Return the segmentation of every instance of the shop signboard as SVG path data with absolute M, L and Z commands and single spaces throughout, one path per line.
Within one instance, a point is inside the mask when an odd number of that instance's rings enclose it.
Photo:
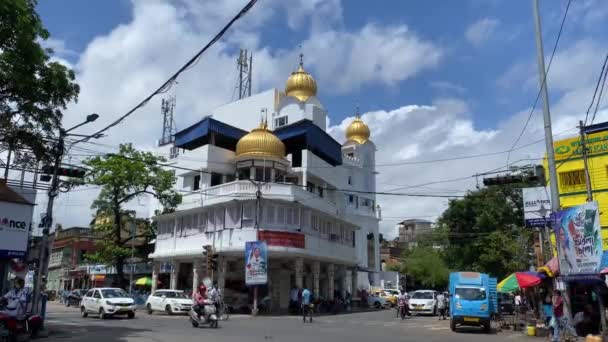
M 550 222 L 551 206 L 551 202 L 549 196 L 548 188 L 542 187 L 532 187 L 528 188 L 523 188 L 524 216 L 525 226 L 529 228 L 538 227 L 544 227 L 546 222 Z
M 245 254 L 245 281 L 246 285 L 265 285 L 268 280 L 268 270 L 267 247 L 266 241 L 251 241 L 246 243 Z
M 572 274 L 591 273 L 598 273 L 600 270 L 600 266 L 603 253 L 599 215 L 598 203 L 594 201 L 559 211 L 554 216 L 554 226 L 559 252 L 558 251 L 560 269 L 560 273 L 564 275 Z
M 28 236 L 32 220 L 33 206 L 28 204 L 15 203 L 11 202 L 0 202 L 0 259 L 22 258 L 26 255 L 27 249 Z
M 298 233 L 279 231 L 261 230 L 258 233 L 258 241 L 265 241 L 268 246 L 274 246 L 287 247 L 298 248 L 305 249 L 305 235 Z

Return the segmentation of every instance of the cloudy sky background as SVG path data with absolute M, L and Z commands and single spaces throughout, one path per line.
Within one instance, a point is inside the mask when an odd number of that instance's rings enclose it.
M 306 67 L 317 80 L 320 98 L 330 115 L 330 133 L 342 143 L 344 130 L 354 115 L 354 108 L 359 105 L 377 147 L 378 191 L 457 196 L 476 186 L 474 174 L 507 167 L 507 153 L 441 162 L 435 160 L 510 150 L 530 112 L 538 87 L 531 1 L 380 1 L 260 0 L 245 18 L 178 80 L 168 93 L 177 97 L 175 116 L 178 129 L 187 127 L 213 108 L 235 98 L 236 60 L 240 47 L 254 52 L 253 91 L 257 92 L 273 87 L 282 88 L 287 77 L 297 64 L 301 44 Z M 107 2 L 58 0 L 41 2 L 38 9 L 53 38 L 44 43 L 55 50 L 54 58 L 74 68 L 81 91 L 78 103 L 69 105 L 63 125 L 71 127 L 92 111 L 101 114 L 100 120 L 83 128 L 77 133 L 90 133 L 119 117 L 163 82 L 208 41 L 245 4 L 244 0 L 201 1 L 193 0 L 118 0 Z M 576 126 L 587 110 L 608 46 L 608 27 L 602 24 L 608 16 L 608 7 L 599 0 L 573 0 L 548 79 L 554 133 L 559 138 L 576 135 Z M 116 150 L 119 143 L 132 142 L 142 149 L 152 149 L 161 132 L 160 96 L 109 132 L 107 137 L 73 148 L 65 162 L 77 163 L 91 154 Z M 409 218 L 435 219 L 447 205 L 448 198 L 379 196 L 384 218 L 380 229 L 389 236 L 394 234 L 397 220 Z M 65 226 L 88 225 L 91 218 L 90 202 L 97 192 L 83 188 L 58 197 L 55 221 Z M 511 153 L 508 162 L 518 165 L 539 163 L 544 151 L 541 103 L 517 146 L 526 146 Z M 544 0 L 541 7 L 545 51 L 548 61 L 567 2 Z M 147 212 L 145 198 L 130 204 L 141 213 Z M 605 100 L 595 122 L 608 120 Z M 47 206 L 42 195 L 37 208 Z M 259 115 L 255 109 L 242 115 Z

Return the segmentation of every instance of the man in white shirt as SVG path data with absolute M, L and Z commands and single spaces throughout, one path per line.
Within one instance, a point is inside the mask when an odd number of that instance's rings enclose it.
M 26 314 L 28 299 L 28 293 L 24 286 L 24 280 L 21 278 L 16 278 L 14 281 L 14 288 L 7 292 L 2 298 L 6 302 L 6 306 L 3 311 L 6 314 L 19 320 L 24 319 Z
M 437 308 L 439 312 L 439 320 L 443 319 L 444 321 L 446 318 L 446 312 L 445 307 L 446 309 L 446 303 L 444 294 L 440 292 L 436 297 L 437 304 Z

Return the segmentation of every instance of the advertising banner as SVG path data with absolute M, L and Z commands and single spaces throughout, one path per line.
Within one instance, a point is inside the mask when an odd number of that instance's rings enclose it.
M 550 222 L 551 204 L 548 188 L 542 187 L 531 187 L 522 189 L 523 194 L 525 226 L 530 228 L 535 227 L 544 227 L 546 222 Z
M 554 227 L 559 251 L 560 273 L 563 275 L 585 273 L 599 273 L 599 271 L 603 250 L 599 217 L 598 203 L 594 201 L 560 211 L 555 214 L 554 219 Z
M 246 242 L 245 255 L 245 281 L 246 285 L 263 285 L 267 283 L 268 277 L 267 250 L 267 244 L 263 241 L 252 241 L 250 242 Z
M 260 230 L 258 233 L 258 240 L 266 242 L 268 246 L 275 246 L 299 248 L 305 249 L 305 237 L 302 233 L 297 233 L 278 231 Z
M 33 209 L 32 205 L 8 202 L 0 202 L 0 259 L 20 258 L 26 256 L 28 236 L 32 220 Z

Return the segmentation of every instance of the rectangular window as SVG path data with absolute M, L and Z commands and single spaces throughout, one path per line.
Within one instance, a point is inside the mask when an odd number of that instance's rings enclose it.
M 303 229 L 307 229 L 310 228 L 310 217 L 311 213 L 310 210 L 306 209 L 302 209 L 301 218 L 301 223 L 300 227 Z
M 196 175 L 195 177 L 194 175 L 193 186 L 193 190 L 198 190 L 200 189 L 200 185 L 201 177 L 200 175 Z
M 314 193 L 315 185 L 313 183 L 309 182 L 307 182 L 306 188 L 308 192 Z
M 288 117 L 286 116 L 281 117 L 275 118 L 275 129 L 286 125 L 288 124 Z
M 323 188 L 319 186 L 318 189 L 318 193 L 319 197 L 321 197 L 322 198 L 324 194 L 324 188 Z
M 353 184 L 352 177 L 353 176 L 348 176 L 348 184 L 351 185 Z
M 219 207 L 214 210 L 215 214 L 215 225 L 216 231 L 221 230 L 225 228 L 224 222 L 225 218 L 225 208 L 223 207 Z
M 313 213 L 312 215 L 311 213 L 311 227 L 313 231 L 319 231 L 319 217 Z
M 211 176 L 211 186 L 214 186 L 222 184 L 222 174 L 216 173 L 212 173 Z
M 283 225 L 286 224 L 286 217 L 285 213 L 286 209 L 284 206 L 277 206 L 277 224 Z
M 275 220 L 275 208 L 273 205 L 269 205 L 265 207 L 265 215 L 264 219 L 265 223 L 270 224 L 274 224 Z
M 244 205 L 243 203 L 242 224 L 243 227 L 252 227 L 254 226 L 255 216 L 255 209 L 256 207 L 254 203 L 245 203 Z
M 238 170 L 238 179 L 241 180 L 245 180 L 250 179 L 251 170 L 248 166 L 247 168 L 242 168 Z
M 576 170 L 564 172 L 559 172 L 560 185 L 563 190 L 569 191 L 584 190 L 586 184 L 585 177 L 585 173 L 582 169 L 580 170 Z
M 199 231 L 201 233 L 205 232 L 207 227 L 208 221 L 208 213 L 209 212 L 205 211 L 199 214 L 199 227 L 198 225 Z

